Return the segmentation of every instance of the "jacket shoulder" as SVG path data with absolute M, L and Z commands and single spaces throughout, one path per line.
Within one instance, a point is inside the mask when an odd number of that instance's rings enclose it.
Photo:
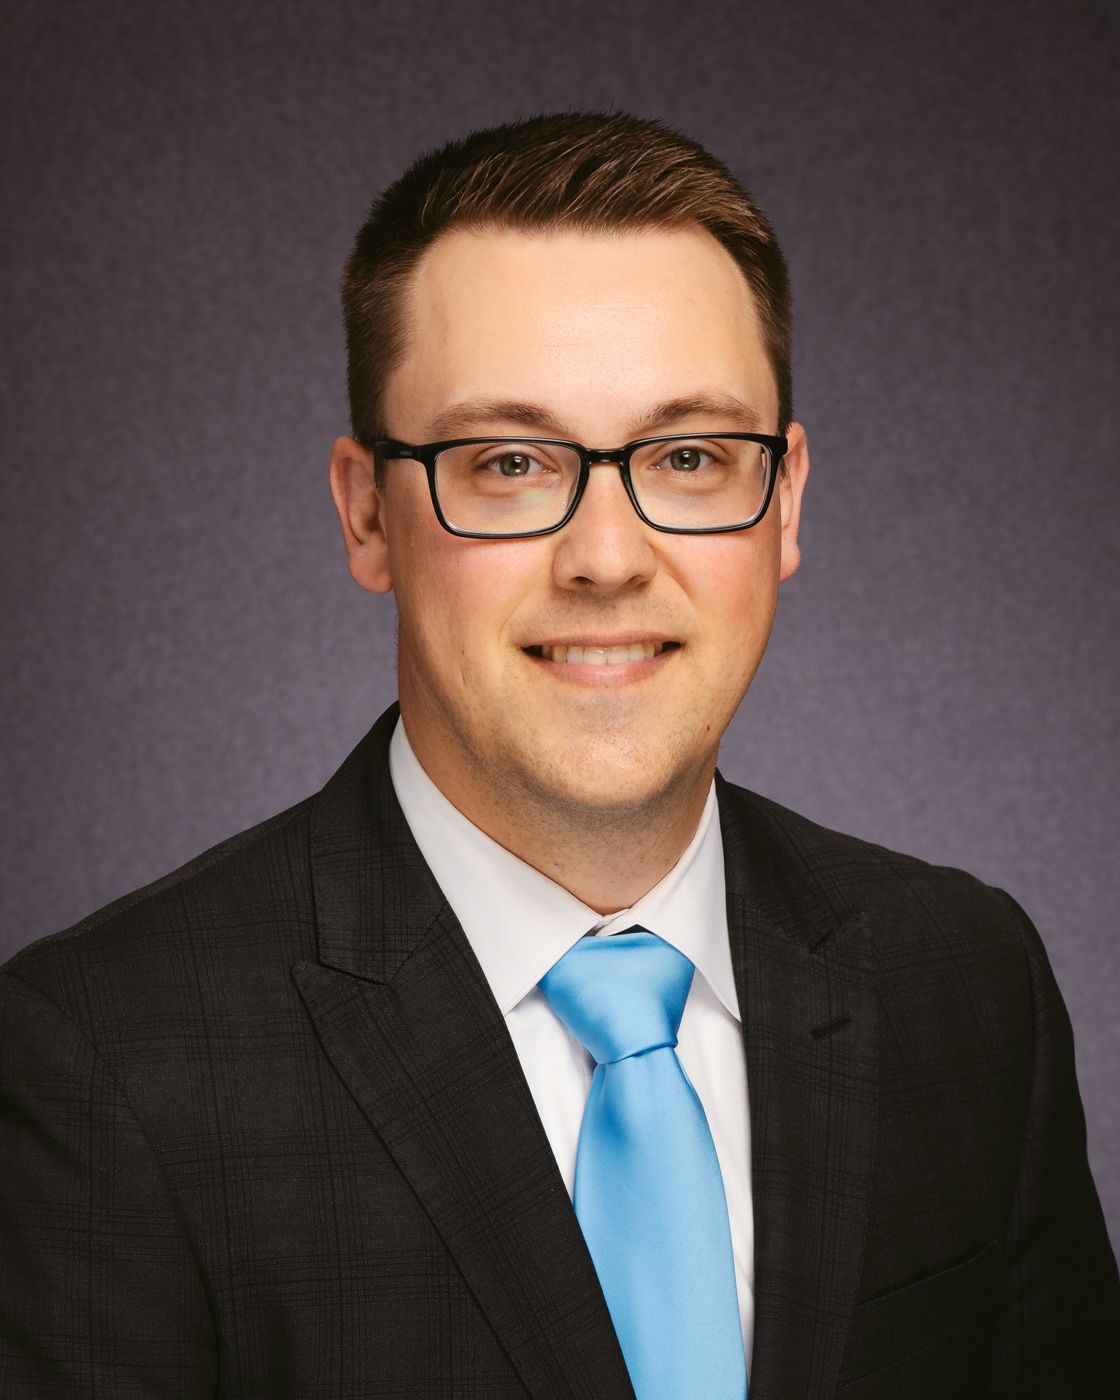
M 762 850 L 765 869 L 753 876 L 759 888 L 804 905 L 806 890 L 842 925 L 863 918 L 874 927 L 881 952 L 928 940 L 933 932 L 940 944 L 961 943 L 975 953 L 979 944 L 990 940 L 1022 949 L 1038 941 L 1028 917 L 1010 895 L 960 868 L 934 864 L 917 857 L 822 825 L 781 804 L 721 779 L 718 788 L 728 867 L 749 868 Z
M 235 965 L 246 935 L 265 927 L 288 933 L 300 922 L 297 912 L 311 904 L 308 865 L 308 832 L 313 796 L 217 844 L 180 867 L 98 909 L 70 927 L 39 938 L 15 953 L 0 969 L 2 975 L 29 984 L 80 1024 L 86 1021 L 92 992 L 100 984 L 130 989 L 133 995 L 158 994 L 183 967 L 221 956 Z

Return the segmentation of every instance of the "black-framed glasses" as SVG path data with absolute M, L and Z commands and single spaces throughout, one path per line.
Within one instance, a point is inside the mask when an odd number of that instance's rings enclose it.
M 789 447 L 786 437 L 751 433 L 673 434 L 637 440 L 615 449 L 590 449 L 573 441 L 516 437 L 463 438 L 414 446 L 387 438 L 373 443 L 373 452 L 383 460 L 413 459 L 425 465 L 433 507 L 440 523 L 450 533 L 464 537 L 505 539 L 545 535 L 561 529 L 573 516 L 585 491 L 593 464 L 616 463 L 631 503 L 641 520 L 656 530 L 677 534 L 706 534 L 748 529 L 764 517 L 770 503 L 779 467 Z

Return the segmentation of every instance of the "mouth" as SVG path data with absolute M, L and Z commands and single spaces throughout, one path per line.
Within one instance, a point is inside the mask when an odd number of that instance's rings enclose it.
M 673 641 L 634 641 L 604 645 L 592 643 L 578 644 L 542 644 L 525 647 L 525 653 L 543 660 L 564 664 L 579 664 L 593 666 L 607 666 L 628 664 L 651 660 L 669 651 L 679 649 L 680 643 Z

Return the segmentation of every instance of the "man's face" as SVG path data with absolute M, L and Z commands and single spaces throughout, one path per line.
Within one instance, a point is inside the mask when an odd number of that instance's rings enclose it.
M 458 538 L 444 531 L 434 516 L 423 467 L 412 461 L 389 462 L 381 494 L 371 491 L 368 458 L 349 438 L 336 443 L 332 476 L 356 579 L 375 592 L 394 588 L 399 612 L 399 687 L 406 730 L 419 759 L 438 785 L 471 816 L 488 807 L 608 815 L 707 787 L 722 734 L 755 673 L 771 630 L 778 584 L 797 567 L 797 516 L 807 461 L 801 429 L 793 428 L 788 466 L 765 518 L 750 530 L 718 535 L 674 535 L 652 530 L 633 511 L 615 464 L 593 466 L 583 499 L 570 523 L 552 536 L 498 541 Z M 565 437 L 593 447 L 615 447 L 641 436 L 678 432 L 777 431 L 778 396 L 749 290 L 729 254 L 706 232 L 653 230 L 616 234 L 453 231 L 430 247 L 415 272 L 407 302 L 408 348 L 386 387 L 385 416 L 391 435 L 410 444 L 477 434 Z M 656 656 L 600 665 L 604 649 L 654 642 Z M 685 399 L 720 401 L 724 407 L 679 406 L 651 422 L 650 412 Z M 549 659 L 547 647 L 584 647 L 583 661 Z

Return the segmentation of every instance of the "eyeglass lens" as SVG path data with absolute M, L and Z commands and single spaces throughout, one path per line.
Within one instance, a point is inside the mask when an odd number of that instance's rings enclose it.
M 500 534 L 528 533 L 556 526 L 568 511 L 577 488 L 580 471 L 580 455 L 570 447 L 528 440 L 466 443 L 441 451 L 435 459 L 435 487 L 444 516 L 451 526 L 465 531 Z M 765 503 L 771 468 L 770 452 L 763 444 L 715 435 L 648 443 L 632 452 L 629 475 L 640 509 L 652 524 L 685 529 L 707 529 L 752 523 Z

